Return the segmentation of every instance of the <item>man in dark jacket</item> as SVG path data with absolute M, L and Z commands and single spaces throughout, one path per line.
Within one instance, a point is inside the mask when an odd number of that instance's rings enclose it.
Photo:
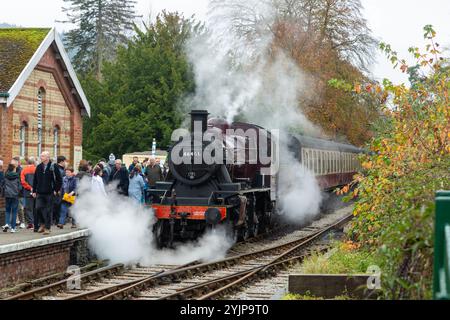
M 118 183 L 117 187 L 119 194 L 123 195 L 128 196 L 129 179 L 129 175 L 128 171 L 125 166 L 122 166 L 122 162 L 120 159 L 116 160 L 115 161 L 115 166 L 110 178 L 110 181 Z
M 62 190 L 60 190 L 59 195 L 60 196 L 55 197 L 54 200 L 52 216 L 53 222 L 56 226 L 59 222 L 60 213 L 61 209 L 62 197 L 63 197 Z M 57 159 L 57 163 L 56 167 L 60 173 L 61 179 L 63 179 L 65 175 L 65 170 L 67 166 L 67 164 L 66 157 L 62 156 L 58 156 Z
M 38 232 L 46 235 L 50 234 L 52 219 L 52 215 L 53 197 L 59 196 L 62 185 L 62 179 L 59 171 L 50 160 L 50 154 L 44 151 L 41 155 L 41 164 L 38 165 L 36 169 L 33 184 L 33 196 L 36 200 L 36 208 L 38 215 L 38 219 L 41 224 Z
M 156 185 L 156 182 L 165 180 L 164 179 L 163 174 L 160 165 L 156 163 L 156 160 L 153 156 L 149 161 L 149 165 L 147 166 L 146 173 L 147 178 L 149 187 L 153 189 Z

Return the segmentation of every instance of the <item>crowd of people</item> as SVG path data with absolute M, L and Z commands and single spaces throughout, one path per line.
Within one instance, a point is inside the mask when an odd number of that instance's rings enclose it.
M 95 166 L 91 161 L 81 160 L 78 167 L 78 174 L 68 163 L 67 159 L 63 156 L 58 156 L 55 163 L 51 160 L 49 152 L 43 152 L 38 162 L 35 158 L 31 157 L 21 161 L 20 157 L 14 157 L 4 170 L 4 163 L 0 159 L 0 196 L 5 198 L 5 224 L 2 228 L 4 232 L 16 233 L 20 229 L 29 229 L 44 235 L 50 235 L 52 226 L 63 229 L 70 218 L 71 228 L 77 228 L 76 219 L 70 214 L 71 208 L 80 192 L 81 183 L 90 186 L 90 191 L 104 195 L 116 188 L 118 193 L 131 199 L 140 205 L 146 201 L 146 190 L 156 187 L 156 181 L 163 181 L 165 177 L 165 171 L 157 159 L 151 157 L 140 163 L 137 157 L 133 158 L 133 162 L 127 169 L 120 159 L 111 158 L 108 162 L 102 158 Z

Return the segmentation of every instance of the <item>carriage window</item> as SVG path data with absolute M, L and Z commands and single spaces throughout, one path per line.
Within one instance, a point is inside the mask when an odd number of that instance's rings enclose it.
M 316 151 L 314 151 L 314 171 L 317 175 L 318 171 L 318 163 L 319 159 L 318 152 Z
M 309 167 L 309 154 L 307 150 L 304 151 L 305 156 L 303 160 L 304 167 L 307 168 Z
M 346 153 L 345 156 L 345 172 L 346 172 L 350 171 L 348 169 L 348 153 Z
M 334 169 L 334 173 L 337 173 L 338 171 L 338 167 L 337 162 L 338 154 L 336 151 L 334 154 L 333 165 Z
M 330 152 L 329 163 L 329 172 L 330 174 L 333 173 L 333 152 Z
M 347 163 L 348 169 L 347 167 L 348 172 L 351 172 L 351 154 L 348 154 L 348 155 L 347 159 L 348 158 L 347 162 L 349 163 Z
M 322 152 L 320 149 L 318 152 L 318 175 L 321 175 L 322 173 L 322 167 L 323 159 Z
M 349 152 L 348 157 L 348 172 L 349 172 L 353 171 L 351 169 L 351 155 Z
M 312 154 L 312 168 L 311 168 L 314 173 L 316 173 L 316 153 L 313 149 Z
M 327 158 L 326 156 L 327 152 L 326 151 L 322 151 L 323 158 L 322 165 L 322 174 L 325 175 L 326 173 L 327 162 Z
M 344 173 L 347 172 L 347 153 L 344 153 L 343 156 L 343 171 Z
M 335 173 L 334 166 L 334 160 L 335 154 L 334 150 L 331 154 L 331 160 L 330 158 L 331 164 L 331 173 Z

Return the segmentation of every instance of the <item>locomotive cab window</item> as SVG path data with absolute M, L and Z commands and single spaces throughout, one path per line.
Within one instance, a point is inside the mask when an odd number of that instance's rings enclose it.
M 318 152 L 318 170 L 317 174 L 320 175 L 322 174 L 322 152 L 320 149 Z

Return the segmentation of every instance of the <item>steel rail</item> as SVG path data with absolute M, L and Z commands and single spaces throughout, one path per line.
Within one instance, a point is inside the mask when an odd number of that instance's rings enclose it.
M 61 300 L 94 300 L 110 294 L 127 287 L 137 283 L 143 280 L 143 279 L 147 279 L 153 277 L 157 277 L 167 271 L 163 270 L 151 275 L 133 280 L 123 283 L 119 284 L 115 284 L 104 288 L 100 288 L 92 291 L 82 293 L 64 298 Z M 175 270 L 198 264 L 198 261 L 194 261 L 189 263 L 188 263 L 171 270 Z
M 67 286 L 67 280 L 89 279 L 102 277 L 110 275 L 117 272 L 124 271 L 124 264 L 116 264 L 114 265 L 105 267 L 84 273 L 78 276 L 73 276 L 73 279 L 69 278 L 44 286 L 3 299 L 5 300 L 30 300 L 44 295 L 50 293 L 63 289 Z
M 66 272 L 61 272 L 54 274 L 50 275 L 37 279 L 27 281 L 19 284 L 14 287 L 0 290 L 0 297 L 4 298 L 15 295 L 32 290 L 33 288 L 40 287 L 66 279 L 71 275 Z M 106 266 L 109 261 L 105 260 L 100 261 L 92 262 L 80 268 L 80 272 L 83 273 L 94 270 L 100 267 Z

